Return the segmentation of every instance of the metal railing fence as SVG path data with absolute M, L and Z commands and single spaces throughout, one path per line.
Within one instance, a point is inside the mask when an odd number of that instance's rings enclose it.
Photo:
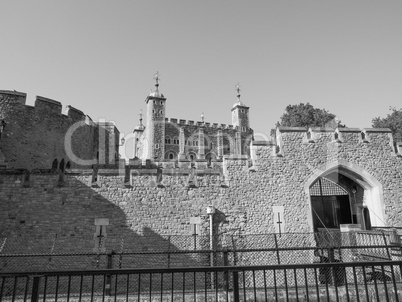
M 401 260 L 401 245 L 394 244 L 388 232 L 370 232 L 342 233 L 338 232 L 310 234 L 302 234 L 288 233 L 280 235 L 276 234 L 269 234 L 234 236 L 215 236 L 214 241 L 214 249 L 210 251 L 209 236 L 160 236 L 132 238 L 108 238 L 103 246 L 104 250 L 94 249 L 94 238 L 52 238 L 42 238 L 38 240 L 34 238 L 16 238 L 0 239 L 0 272 L 29 270 L 34 271 L 79 270 L 134 268 L 174 268 L 181 267 L 228 266 L 295 264 L 300 264 L 317 262 L 326 263 L 360 261 L 374 261 Z
M 72 271 L 0 273 L 0 301 L 70 301 L 184 301 L 306 301 L 400 301 L 402 297 L 401 271 L 402 261 L 381 261 L 379 262 L 328 263 L 258 266 L 200 267 L 160 269 L 119 269 L 80 271 Z M 344 271 L 342 278 L 336 277 L 338 271 Z

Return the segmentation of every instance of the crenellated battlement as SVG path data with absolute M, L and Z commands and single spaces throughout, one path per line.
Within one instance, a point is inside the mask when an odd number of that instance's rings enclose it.
M 340 143 L 345 142 L 345 143 L 368 142 L 373 138 L 385 140 L 392 140 L 392 131 L 387 128 L 312 128 L 308 129 L 301 127 L 278 127 L 276 130 L 276 141 L 279 137 L 283 140 L 293 140 L 297 141 L 297 139 L 304 143 L 314 143 L 323 140 Z
M 36 114 L 50 118 L 59 118 L 64 115 L 70 118 L 72 122 L 75 122 L 86 119 L 86 115 L 80 110 L 69 105 L 66 108 L 66 109 L 63 115 L 62 108 L 62 104 L 58 101 L 48 98 L 41 96 L 37 96 L 34 103 L 34 106 L 28 105 L 26 104 L 26 100 L 27 94 L 21 92 L 4 90 L 0 90 L 0 102 L 3 103 L 3 107 L 0 103 L 0 115 L 7 115 L 7 111 L 11 111 L 15 113 L 22 113 L 29 112 L 29 114 Z
M 1 145 L 0 166 L 12 168 L 33 170 L 37 168 L 42 169 L 50 169 L 52 165 L 70 162 L 71 165 L 84 166 L 91 166 L 90 162 L 98 160 L 109 164 L 115 161 L 117 150 L 108 150 L 113 146 L 118 146 L 119 132 L 114 124 L 108 122 L 100 123 L 93 122 L 91 118 L 75 107 L 68 105 L 63 114 L 62 105 L 59 101 L 37 95 L 34 106 L 26 104 L 26 94 L 15 91 L 0 91 L 0 121 L 4 122 L 1 138 Z M 108 143 L 111 138 L 114 143 Z M 78 158 L 83 161 L 76 160 Z
M 302 127 L 278 127 L 273 135 L 271 141 L 255 141 L 251 143 L 252 157 L 256 158 L 256 154 L 255 150 L 263 148 L 268 149 L 271 156 L 284 157 L 291 157 L 300 152 L 309 149 L 306 145 L 315 145 L 315 147 L 310 147 L 318 152 L 334 152 L 335 149 L 338 152 L 359 152 L 364 153 L 363 149 L 373 153 L 378 152 L 382 155 L 387 153 L 392 155 L 401 156 L 402 146 L 402 142 L 394 142 L 391 130 L 387 128 L 313 128 L 306 129 Z
M 206 122 L 199 121 L 187 120 L 186 120 L 174 118 L 165 118 L 165 122 L 166 122 L 179 125 L 188 126 L 193 126 L 209 128 L 216 129 L 224 129 L 235 130 L 239 128 L 232 125 Z

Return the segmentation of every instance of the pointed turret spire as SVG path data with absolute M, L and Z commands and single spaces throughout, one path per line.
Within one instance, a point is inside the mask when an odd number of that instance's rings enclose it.
M 163 93 L 162 95 L 159 91 L 159 86 L 160 76 L 158 70 L 154 75 L 153 79 L 154 79 L 156 83 L 155 84 L 155 91 L 150 90 L 149 96 L 156 97 L 160 97 L 164 98 Z
M 142 131 L 146 128 L 145 127 L 142 122 L 143 118 L 142 117 L 142 108 L 140 111 L 139 117 L 140 115 L 139 121 L 140 121 L 139 125 L 136 126 L 134 130 L 134 131 L 138 130 L 136 131 Z
M 154 78 L 156 82 L 155 86 L 156 88 L 155 92 L 156 91 L 160 91 L 158 90 L 159 84 L 159 73 L 158 71 L 154 74 Z
M 237 96 L 239 103 L 240 101 L 240 96 L 241 98 L 240 90 L 241 92 L 240 87 L 239 83 L 238 82 L 236 85 Z
M 237 99 L 238 99 L 236 103 L 233 105 L 233 109 L 236 106 L 245 106 L 241 101 L 241 96 L 240 91 L 241 93 L 240 85 L 238 82 L 235 87 L 237 92 Z

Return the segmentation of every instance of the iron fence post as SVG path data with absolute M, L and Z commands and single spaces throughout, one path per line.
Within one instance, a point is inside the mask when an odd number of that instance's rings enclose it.
M 31 302 L 37 302 L 39 297 L 39 290 L 40 280 L 40 276 L 34 276 L 33 279 L 32 291 L 31 296 Z
M 234 302 L 239 302 L 239 278 L 238 273 L 237 271 L 233 271 L 233 298 Z
M 166 260 L 168 260 L 167 267 L 170 268 L 170 262 L 171 258 L 170 260 L 171 256 L 170 251 L 171 241 L 171 237 L 169 234 L 168 239 L 168 252 L 167 250 L 168 256 L 167 254 L 168 259 Z
M 106 295 L 111 295 L 111 276 L 109 273 L 106 277 Z M 107 269 L 112 269 L 113 265 L 113 259 L 114 251 L 110 252 L 112 253 L 107 254 Z
M 229 289 L 229 276 L 228 271 L 225 271 L 224 274 L 224 281 L 226 286 L 226 290 L 228 293 Z M 228 259 L 228 251 L 226 250 L 224 251 L 223 252 L 223 265 L 225 266 L 229 266 Z

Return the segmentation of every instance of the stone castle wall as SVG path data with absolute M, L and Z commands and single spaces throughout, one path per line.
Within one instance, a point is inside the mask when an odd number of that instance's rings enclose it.
M 54 232 L 62 236 L 79 236 L 91 238 L 95 231 L 95 218 L 108 218 L 107 236 L 116 237 L 138 238 L 144 235 L 190 235 L 190 217 L 201 216 L 200 234 L 209 235 L 208 215 L 205 208 L 212 204 L 217 211 L 213 218 L 215 232 L 221 234 L 245 234 L 268 233 L 275 231 L 273 206 L 284 206 L 284 232 L 312 232 L 311 211 L 308 190 L 309 185 L 324 172 L 333 169 L 360 176 L 359 182 L 368 192 L 380 190 L 384 209 L 384 225 L 402 226 L 400 218 L 402 211 L 402 174 L 401 143 L 395 150 L 389 130 L 377 129 L 363 129 L 364 139 L 360 129 L 343 129 L 336 134 L 334 129 L 312 129 L 309 133 L 301 128 L 278 128 L 275 142 L 254 142 L 251 147 L 251 160 L 246 156 L 226 156 L 220 170 L 143 167 L 129 170 L 129 180 L 124 172 L 100 169 L 94 183 L 93 170 L 69 170 L 61 184 L 57 174 L 45 173 L 31 174 L 29 182 L 23 181 L 23 175 L 4 173 L 0 176 L 0 237 L 20 235 L 44 236 Z
M 108 138 L 119 139 L 118 131 L 115 126 L 111 127 L 106 123 L 100 127 L 81 111 L 69 105 L 62 115 L 62 104 L 57 101 L 38 96 L 35 102 L 35 106 L 26 105 L 26 94 L 12 91 L 0 91 L 0 119 L 6 122 L 1 138 L 0 147 L 8 168 L 23 169 L 50 169 L 55 159 L 59 164 L 63 159 L 66 165 L 68 161 L 73 166 L 90 166 L 95 163 L 99 153 L 108 159 L 114 156 L 115 151 L 109 156 L 110 145 L 115 146 L 116 142 L 110 143 Z M 85 164 L 78 164 L 74 157 L 84 160 L 90 160 Z M 103 138 L 99 140 L 100 133 L 104 133 Z M 104 163 L 110 163 L 107 159 Z

